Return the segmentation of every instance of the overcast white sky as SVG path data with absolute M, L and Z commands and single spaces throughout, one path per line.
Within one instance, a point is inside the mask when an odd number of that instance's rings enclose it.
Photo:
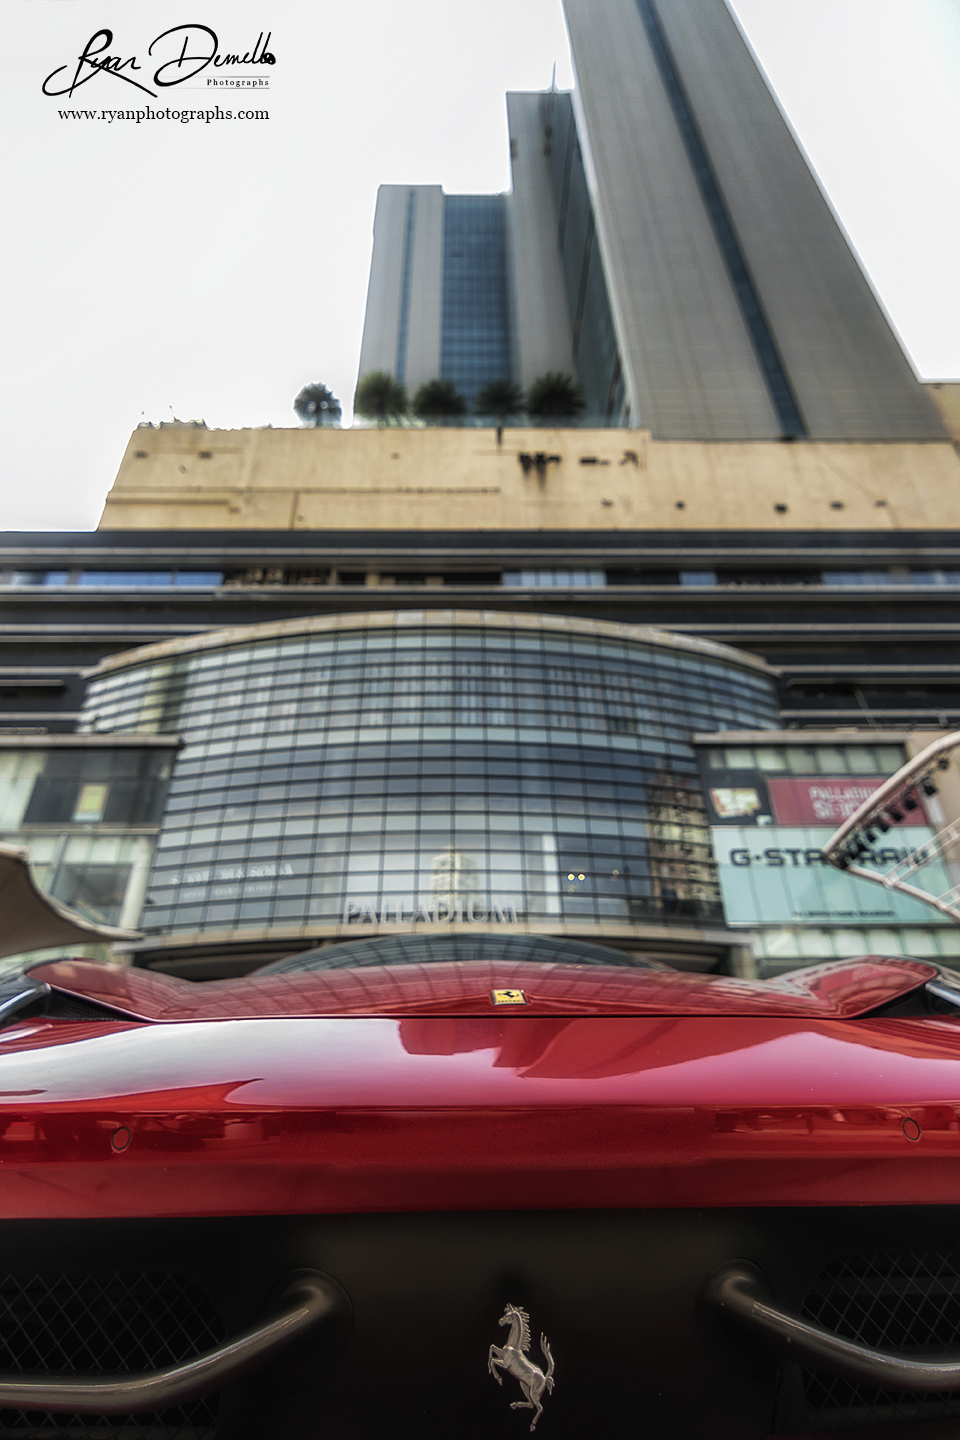
M 554 62 L 560 87 L 573 82 L 559 0 L 190 0 L 6 0 L 0 69 L 7 222 L 3 229 L 2 483 L 0 529 L 93 529 L 130 432 L 141 419 L 200 418 L 222 427 L 296 424 L 291 401 L 304 382 L 324 380 L 348 406 L 355 386 L 377 184 L 441 183 L 448 192 L 498 191 L 509 187 L 504 91 L 547 87 Z M 960 188 L 956 181 L 956 138 L 960 131 L 960 3 L 956 0 L 734 0 L 735 10 L 922 377 L 960 377 Z M 259 67 L 271 87 L 258 93 L 208 90 L 179 87 L 154 100 L 111 76 L 98 75 L 72 98 L 45 98 L 40 87 L 49 72 L 72 61 L 101 26 L 115 32 L 109 54 L 141 57 L 160 32 L 189 21 L 212 27 L 223 50 L 246 50 L 267 30 L 276 65 Z M 267 121 L 129 123 L 60 119 L 60 108 L 206 107 L 219 101 L 222 109 L 268 108 Z

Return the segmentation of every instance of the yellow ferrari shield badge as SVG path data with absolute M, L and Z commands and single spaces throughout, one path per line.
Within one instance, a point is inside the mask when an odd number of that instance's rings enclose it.
M 492 1002 L 495 1006 L 518 1005 L 526 1005 L 526 999 L 524 991 L 516 989 L 495 989 L 490 992 Z

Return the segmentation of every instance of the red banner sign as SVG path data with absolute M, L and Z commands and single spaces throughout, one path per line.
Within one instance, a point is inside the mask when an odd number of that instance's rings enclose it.
M 806 777 L 802 778 L 768 778 L 767 782 L 776 821 L 779 825 L 838 825 L 856 810 L 883 783 L 882 779 L 871 777 Z M 921 807 L 904 817 L 903 823 L 926 824 L 926 818 Z

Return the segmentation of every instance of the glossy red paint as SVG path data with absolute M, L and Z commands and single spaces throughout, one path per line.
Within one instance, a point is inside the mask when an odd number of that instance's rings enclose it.
M 0 1032 L 0 1216 L 9 1217 L 270 1214 L 491 1208 L 684 1207 L 956 1203 L 960 1196 L 960 1018 L 897 1020 L 754 1015 L 543 1016 L 489 1012 L 484 1015 L 353 1016 L 148 1024 L 25 1020 Z M 119 1129 L 131 1132 L 125 1149 L 113 1144 Z
M 870 958 L 812 967 L 775 981 L 760 982 L 679 972 L 668 968 L 474 961 L 254 975 L 242 979 L 200 984 L 144 970 L 67 960 L 34 967 L 30 974 L 62 992 L 102 1004 L 134 1017 L 157 1022 L 335 1015 L 490 1014 L 492 989 L 522 990 L 527 1001 L 522 1014 L 747 1015 L 846 1017 L 858 1016 L 905 995 L 936 975 L 936 968 L 922 962 Z

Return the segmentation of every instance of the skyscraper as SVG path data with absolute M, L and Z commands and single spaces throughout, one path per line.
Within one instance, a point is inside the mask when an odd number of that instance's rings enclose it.
M 415 384 L 437 373 L 458 380 L 453 354 L 480 334 L 446 305 L 449 290 L 484 312 L 490 272 L 505 273 L 509 311 L 497 332 L 509 358 L 502 371 L 525 384 L 546 368 L 576 372 L 593 418 L 642 426 L 663 439 L 758 439 L 788 436 L 844 440 L 943 439 L 943 424 L 905 355 L 724 0 L 564 0 L 578 82 L 576 94 L 508 95 L 513 190 L 507 197 L 444 197 L 438 187 L 381 188 L 360 372 L 386 368 Z M 476 234 L 469 250 L 457 245 L 456 215 L 486 206 L 505 218 L 491 242 Z
M 380 191 L 375 222 L 376 248 L 371 274 L 361 360 L 361 374 L 384 369 L 412 388 L 441 374 L 470 399 L 486 383 L 513 375 L 508 294 L 505 197 L 497 195 L 444 195 L 438 186 L 383 186 Z

